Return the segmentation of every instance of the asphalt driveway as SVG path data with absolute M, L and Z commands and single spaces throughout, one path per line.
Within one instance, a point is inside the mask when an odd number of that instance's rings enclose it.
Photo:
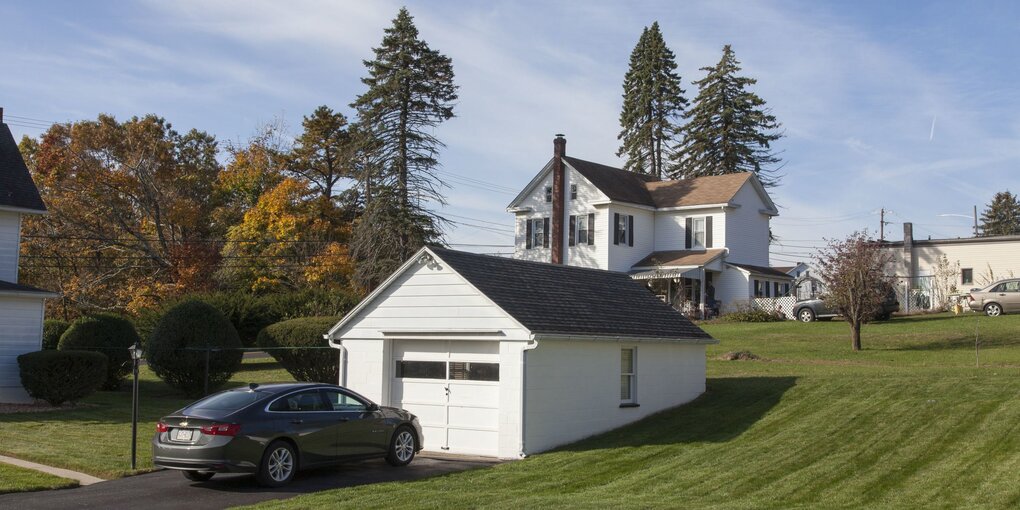
M 219 474 L 209 481 L 199 483 L 188 481 L 179 472 L 161 471 L 108 481 L 73 489 L 0 495 L 0 507 L 20 510 L 66 508 L 141 509 L 149 510 L 186 508 L 190 510 L 217 509 L 275 499 L 284 499 L 311 492 L 382 482 L 413 480 L 449 473 L 490 466 L 495 463 L 478 459 L 442 459 L 419 457 L 408 466 L 394 469 L 380 459 L 300 472 L 290 486 L 275 489 L 258 487 L 252 475 L 231 475 Z

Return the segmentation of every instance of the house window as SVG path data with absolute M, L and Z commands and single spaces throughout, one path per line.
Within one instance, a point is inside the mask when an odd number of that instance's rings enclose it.
M 548 247 L 549 239 L 549 218 L 536 218 L 525 221 L 526 230 L 525 231 L 526 249 L 530 249 L 544 247 Z
M 785 296 L 790 294 L 790 284 L 788 283 L 784 283 L 783 286 L 783 295 Z
M 756 279 L 757 280 L 753 280 L 754 290 L 754 297 L 764 297 L 764 287 L 761 281 Z
M 398 360 L 396 363 L 396 378 L 442 379 L 446 379 L 446 363 L 441 361 L 410 361 Z
M 965 268 L 961 270 L 961 284 L 973 284 L 973 268 Z
M 617 245 L 625 244 L 633 247 L 634 235 L 634 217 L 631 215 L 625 215 L 617 213 L 614 213 L 614 244 Z
M 636 400 L 636 349 L 632 348 L 623 348 L 621 351 L 621 379 L 620 396 L 622 404 L 633 404 Z
M 553 189 L 550 185 L 545 188 L 545 202 L 549 203 L 552 202 L 552 197 Z
M 571 200 L 576 200 L 577 198 L 577 185 L 575 184 L 571 184 L 570 189 L 570 196 Z
M 568 241 L 569 246 L 582 245 L 588 244 L 589 245 L 594 244 L 594 214 L 586 215 L 573 215 L 569 217 L 570 225 Z
M 773 297 L 779 297 L 781 296 L 780 289 L 780 283 L 778 282 L 774 282 L 773 285 Z
M 692 224 L 693 234 L 692 239 L 694 248 L 706 248 L 706 222 L 705 218 L 694 218 Z

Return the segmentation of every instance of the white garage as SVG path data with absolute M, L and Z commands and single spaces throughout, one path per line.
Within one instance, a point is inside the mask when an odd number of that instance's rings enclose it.
M 625 274 L 479 255 L 438 248 L 423 248 L 327 333 L 330 344 L 342 352 L 340 383 L 382 404 L 408 409 L 422 421 L 425 451 L 512 458 L 539 452 L 614 428 L 688 401 L 703 393 L 705 382 L 705 345 L 716 341 Z

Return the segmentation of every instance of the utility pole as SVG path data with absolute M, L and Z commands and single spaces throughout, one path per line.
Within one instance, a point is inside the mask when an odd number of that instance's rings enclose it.
M 886 212 L 894 212 L 892 211 L 886 211 L 883 207 L 880 210 L 880 242 L 884 242 L 884 227 L 892 222 L 885 221 L 885 216 Z
M 974 226 L 973 224 L 974 232 L 974 237 L 978 237 L 978 228 L 977 211 L 977 207 L 975 204 L 973 207 L 973 212 Z

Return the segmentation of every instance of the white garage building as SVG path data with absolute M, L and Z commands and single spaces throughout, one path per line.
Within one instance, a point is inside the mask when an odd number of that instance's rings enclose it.
M 716 341 L 624 273 L 494 257 L 437 248 L 423 248 L 326 334 L 331 345 L 342 351 L 340 383 L 382 404 L 405 408 L 418 416 L 424 428 L 424 448 L 429 451 L 512 458 L 535 453 L 606 431 L 694 399 L 705 390 L 705 345 Z

